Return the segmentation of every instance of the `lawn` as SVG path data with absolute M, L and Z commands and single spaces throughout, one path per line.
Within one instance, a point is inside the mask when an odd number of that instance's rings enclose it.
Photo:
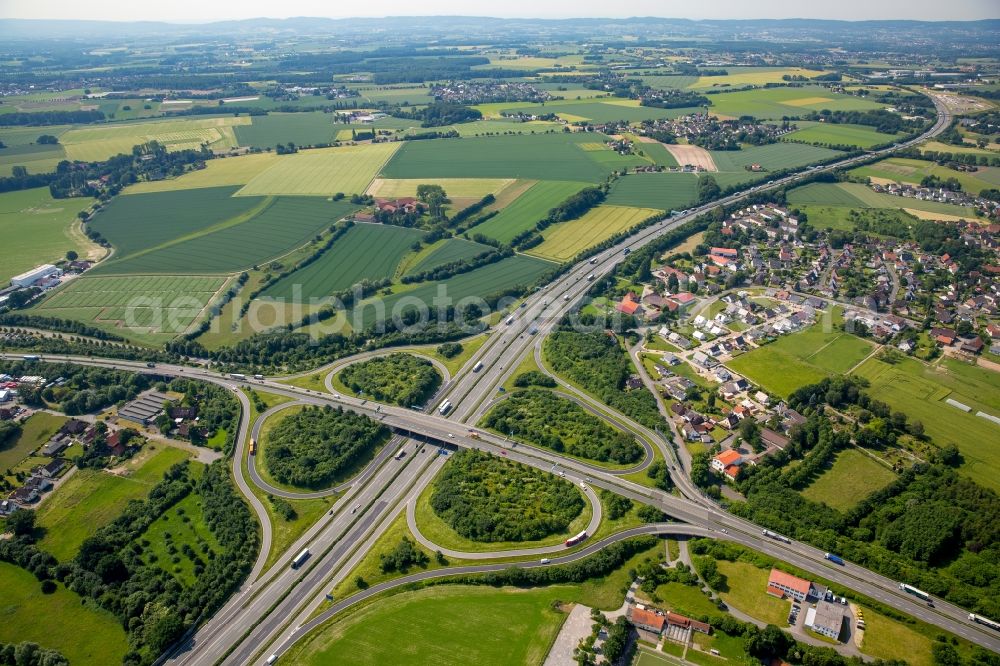
M 866 655 L 885 660 L 904 660 L 912 666 L 931 666 L 935 663 L 932 657 L 932 639 L 902 623 L 890 619 L 868 608 L 863 608 L 866 628 L 861 650 Z
M 675 582 L 671 582 L 658 586 L 655 592 L 656 596 L 664 601 L 656 603 L 657 607 L 663 607 L 689 617 L 715 616 L 723 614 L 708 597 L 698 587 Z
M 205 143 L 213 150 L 233 148 L 237 145 L 232 126 L 250 124 L 250 116 L 226 116 L 206 118 L 201 117 L 83 127 L 71 129 L 60 137 L 60 143 L 64 145 L 68 159 L 86 161 L 101 161 L 118 154 L 131 154 L 133 146 L 149 142 L 154 140 L 172 150 L 197 149 Z
M 812 501 L 824 503 L 831 507 L 843 512 L 848 511 L 860 501 L 895 480 L 896 475 L 889 469 L 858 449 L 846 449 L 837 453 L 833 464 L 802 492 L 803 496 Z
M 272 199 L 250 199 L 263 203 L 245 215 L 183 237 L 175 238 L 159 245 L 112 261 L 105 266 L 94 270 L 104 274 L 149 273 L 166 274 L 209 274 L 232 273 L 274 260 L 307 243 L 358 207 L 346 201 L 333 202 L 319 197 L 280 197 Z
M 121 474 L 114 474 L 100 470 L 86 469 L 79 470 L 61 486 L 44 500 L 37 510 L 37 522 L 45 531 L 45 536 L 39 543 L 39 547 L 64 562 L 75 556 L 80 544 L 97 529 L 112 521 L 130 500 L 144 498 L 152 487 L 159 482 L 169 467 L 188 458 L 189 453 L 175 448 L 146 445 L 145 449 L 121 467 Z
M 474 233 L 479 233 L 504 243 L 508 242 L 520 233 L 534 227 L 536 223 L 545 217 L 550 210 L 575 193 L 586 187 L 586 183 L 559 181 L 543 181 L 534 184 L 511 203 L 505 207 L 493 218 L 474 228 Z
M 202 498 L 196 493 L 192 492 L 162 515 L 150 525 L 139 539 L 140 543 L 148 542 L 141 557 L 148 564 L 154 564 L 173 574 L 176 579 L 186 586 L 191 586 L 195 581 L 194 562 L 183 554 L 183 546 L 190 546 L 201 559 L 207 561 L 210 557 L 207 552 L 220 553 L 221 549 L 215 536 L 205 523 L 202 508 Z M 169 551 L 169 544 L 177 550 L 173 556 Z
M 854 96 L 835 93 L 818 86 L 805 86 L 796 88 L 782 87 L 731 92 L 710 95 L 711 104 L 710 113 L 736 117 L 751 115 L 759 119 L 778 120 L 785 116 L 796 117 L 824 109 L 849 111 L 884 108 L 881 104 Z M 711 77 L 703 80 L 722 82 L 722 77 Z
M 852 145 L 864 149 L 877 145 L 895 141 L 896 135 L 881 133 L 868 126 L 845 124 L 833 124 L 819 123 L 785 135 L 782 140 L 788 141 L 834 145 Z
M 90 251 L 99 250 L 78 230 L 76 214 L 87 207 L 91 200 L 79 199 L 53 199 L 47 187 L 0 193 L 0 234 L 5 240 L 4 245 L 3 260 L 0 264 L 0 284 L 7 286 L 10 278 L 44 263 L 52 263 L 63 258 L 68 250 L 74 250 L 84 259 Z
M 332 663 L 413 665 L 518 664 L 541 664 L 567 615 L 552 608 L 556 600 L 572 598 L 575 586 L 555 586 L 525 590 L 515 589 L 448 585 L 401 593 L 378 601 L 341 619 L 325 625 L 294 647 L 284 659 L 297 664 L 328 664 Z M 387 640 L 386 627 L 397 627 L 402 631 L 401 640 Z
M 0 615 L 5 619 L 0 625 L 0 643 L 35 642 L 44 648 L 58 650 L 73 664 L 118 664 L 129 650 L 127 638 L 119 620 L 111 614 L 88 603 L 81 603 L 82 599 L 59 583 L 54 594 L 41 594 L 39 581 L 30 573 L 12 564 L 0 561 L 0 589 L 4 590 L 0 604 Z
M 225 277 L 167 276 L 80 277 L 54 292 L 30 311 L 41 315 L 77 320 L 124 336 L 147 341 L 165 341 L 183 332 L 190 326 L 227 281 Z
M 685 209 L 694 203 L 697 198 L 697 176 L 693 174 L 679 173 L 658 173 L 654 174 L 637 174 L 619 178 L 614 184 L 606 200 L 607 204 L 638 206 L 666 211 Z
M 490 246 L 458 238 L 449 238 L 426 255 L 417 263 L 407 270 L 407 274 L 413 274 L 434 269 L 452 262 L 467 260 L 493 250 Z
M 903 411 L 912 419 L 921 421 L 927 435 L 939 446 L 956 445 L 964 460 L 960 470 L 984 487 L 1000 491 L 1000 463 L 990 443 L 1000 441 L 1000 426 L 974 414 L 979 410 L 992 414 L 1000 413 L 998 406 L 997 375 L 986 370 L 959 367 L 957 363 L 949 364 L 944 362 L 931 366 L 909 357 L 891 365 L 873 357 L 860 366 L 854 373 L 871 381 L 870 393 L 888 404 L 892 409 Z M 946 403 L 947 397 L 972 407 L 972 411 L 967 413 Z
M 651 217 L 660 215 L 660 211 L 652 209 L 605 205 L 600 205 L 590 210 L 578 219 L 552 225 L 543 232 L 544 242 L 528 251 L 533 255 L 558 261 L 565 261 L 574 257 L 580 252 L 600 243 L 614 235 L 629 229 Z
M 313 195 L 330 196 L 339 192 L 347 194 L 363 193 L 381 169 L 402 144 L 395 142 L 381 143 L 311 150 L 283 156 L 271 166 L 252 178 L 236 195 L 241 196 L 268 195 Z
M 4 474 L 6 470 L 14 467 L 35 450 L 47 442 L 68 419 L 64 417 L 44 412 L 36 412 L 22 424 L 22 431 L 16 440 L 5 448 L 0 448 L 0 477 Z
M 317 260 L 282 279 L 264 291 L 262 296 L 267 298 L 292 300 L 298 290 L 302 302 L 314 298 L 323 298 L 365 280 L 375 280 L 392 277 L 401 259 L 409 252 L 413 243 L 419 241 L 423 233 L 419 230 L 393 226 L 358 223 Z
M 787 618 L 790 608 L 790 603 L 771 596 L 766 593 L 769 570 L 759 568 L 748 562 L 717 560 L 718 572 L 726 576 L 728 590 L 718 593 L 726 604 L 757 619 L 780 627 L 787 625 Z
M 416 197 L 417 187 L 422 184 L 435 184 L 441 186 L 450 198 L 471 198 L 480 199 L 489 194 L 497 194 L 504 189 L 510 186 L 514 181 L 507 178 L 443 178 L 430 181 L 421 178 L 407 179 L 383 179 L 379 178 L 374 180 L 368 190 L 369 194 L 381 198 Z
M 154 181 L 141 182 L 126 188 L 121 194 L 127 195 L 207 188 L 241 186 L 246 184 L 255 176 L 274 165 L 282 157 L 271 151 L 243 156 L 209 160 L 204 169 L 189 172 L 176 178 Z
M 592 157 L 601 154 L 582 150 L 577 145 L 602 140 L 604 135 L 589 133 L 554 133 L 556 134 L 501 136 L 454 139 L 427 140 L 406 142 L 383 169 L 383 177 L 411 179 L 416 178 L 516 178 L 546 180 L 557 174 L 561 179 L 594 183 L 602 181 L 619 165 L 602 164 Z M 629 162 L 635 164 L 646 163 L 640 157 Z

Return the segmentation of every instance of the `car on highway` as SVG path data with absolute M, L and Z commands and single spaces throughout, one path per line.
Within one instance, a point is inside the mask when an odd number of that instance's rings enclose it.
M 448 438 L 454 438 L 454 435 L 452 433 L 448 433 Z
M 352 509 L 351 513 L 354 514 L 355 514 L 360 507 L 360 504 L 356 504 Z
M 550 558 L 542 558 L 540 561 L 541 564 L 548 564 L 551 562 Z

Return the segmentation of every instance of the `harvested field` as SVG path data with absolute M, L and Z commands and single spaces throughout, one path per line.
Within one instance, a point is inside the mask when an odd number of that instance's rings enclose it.
M 711 153 L 702 147 L 694 145 L 674 144 L 663 144 L 680 166 L 689 165 L 702 168 L 707 171 L 716 172 L 719 170 L 716 165 Z

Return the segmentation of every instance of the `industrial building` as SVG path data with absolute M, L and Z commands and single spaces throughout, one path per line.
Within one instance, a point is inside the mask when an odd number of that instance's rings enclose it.
M 37 267 L 31 270 L 11 278 L 11 285 L 15 287 L 20 287 L 22 288 L 29 287 L 44 279 L 52 277 L 58 277 L 62 275 L 62 269 L 50 264 L 46 264 Z

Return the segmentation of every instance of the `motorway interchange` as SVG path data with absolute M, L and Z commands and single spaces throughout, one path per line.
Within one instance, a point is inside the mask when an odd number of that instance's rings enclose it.
M 256 387 L 293 399 L 250 422 L 250 403 L 240 386 L 245 382 L 204 368 L 147 364 L 86 357 L 46 356 L 46 360 L 113 366 L 157 375 L 190 377 L 227 386 L 241 402 L 242 415 L 232 467 L 237 486 L 262 522 L 262 550 L 242 589 L 218 612 L 174 648 L 166 662 L 174 664 L 241 664 L 280 661 L 281 655 L 307 633 L 346 608 L 394 587 L 432 578 L 518 567 L 550 566 L 586 557 L 611 543 L 640 534 L 683 535 L 729 539 L 785 561 L 999 653 L 1000 634 L 969 620 L 968 611 L 941 601 L 932 607 L 899 589 L 899 583 L 853 564 L 833 565 L 816 547 L 766 537 L 758 526 L 731 515 L 699 491 L 690 480 L 671 442 L 561 381 L 562 388 L 583 407 L 636 436 L 647 453 L 638 470 L 652 462 L 654 445 L 667 461 L 681 498 L 621 478 L 635 469 L 613 472 L 551 452 L 469 430 L 495 400 L 497 391 L 527 354 L 538 354 L 542 340 L 582 298 L 590 286 L 589 275 L 601 276 L 611 272 L 627 251 L 637 249 L 712 208 L 738 202 L 746 193 L 730 196 L 646 228 L 570 270 L 526 300 L 509 324 L 500 324 L 459 372 L 449 377 L 430 406 L 448 400 L 453 406 L 446 416 L 387 405 L 334 393 L 331 375 L 346 365 L 387 351 L 370 352 L 338 361 L 326 368 L 328 393 L 312 391 L 270 379 L 253 382 Z M 481 449 L 537 468 L 558 473 L 581 485 L 595 508 L 590 535 L 602 517 L 594 488 L 602 488 L 658 508 L 677 522 L 649 525 L 618 533 L 561 557 L 554 554 L 563 547 L 508 552 L 506 557 L 551 554 L 546 565 L 535 559 L 510 564 L 468 565 L 418 573 L 381 583 L 315 612 L 328 600 L 327 593 L 353 569 L 404 506 L 416 538 L 431 547 L 416 528 L 411 510 L 417 498 L 447 460 L 437 453 L 441 444 Z M 293 404 L 336 405 L 379 419 L 397 434 L 368 466 L 346 484 L 320 492 L 295 493 L 269 486 L 258 474 L 247 448 L 251 437 L 258 438 L 264 418 Z M 311 527 L 265 571 L 273 537 L 267 511 L 251 490 L 251 484 L 280 497 L 303 498 L 344 493 L 332 510 Z M 938 101 L 938 121 L 915 142 L 940 133 L 951 120 Z M 810 171 L 830 170 L 871 158 L 871 153 Z M 298 568 L 289 564 L 307 546 L 311 555 Z M 803 177 L 796 173 L 764 187 L 780 187 Z M 445 551 L 449 556 L 473 560 L 477 555 Z

